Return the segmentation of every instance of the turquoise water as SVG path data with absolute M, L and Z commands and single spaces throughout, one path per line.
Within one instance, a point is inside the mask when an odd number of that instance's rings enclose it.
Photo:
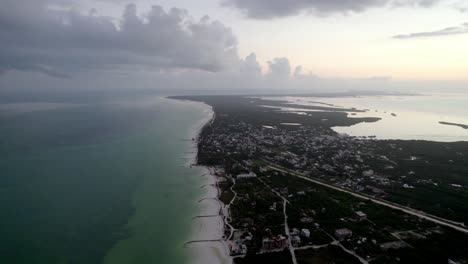
M 190 257 L 182 245 L 191 235 L 191 217 L 196 213 L 194 203 L 201 196 L 200 179 L 201 169 L 188 167 L 187 151 L 192 152 L 189 131 L 210 113 L 203 105 L 157 98 L 90 103 L 43 103 L 1 104 L 0 127 L 0 207 L 2 211 L 0 221 L 0 263 L 185 263 Z

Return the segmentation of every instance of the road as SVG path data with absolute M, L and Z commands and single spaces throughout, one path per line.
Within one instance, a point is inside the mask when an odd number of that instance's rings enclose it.
M 289 229 L 288 223 L 287 208 L 287 204 L 290 202 L 278 192 L 273 189 L 273 188 L 260 178 L 258 178 L 260 182 L 261 182 L 274 193 L 278 196 L 283 200 L 283 212 L 285 224 L 285 233 L 288 239 L 288 245 L 290 252 L 293 264 L 297 264 L 297 262 L 295 254 L 295 249 L 292 244 L 292 241 Z
M 376 198 L 339 187 L 314 179 L 305 176 L 301 174 L 296 172 L 272 163 L 268 161 L 264 160 L 266 162 L 270 164 L 269 168 L 285 173 L 290 174 L 297 177 L 316 184 L 338 191 L 346 193 L 358 198 L 371 201 L 377 204 L 401 211 L 405 213 L 419 217 L 419 218 L 427 220 L 437 224 L 445 226 L 464 233 L 468 235 L 468 229 L 461 223 L 456 222 L 436 216 L 407 207 Z
M 330 244 L 335 245 L 341 247 L 343 251 L 344 250 L 347 253 L 354 256 L 355 257 L 363 264 L 368 264 L 368 262 L 364 259 L 358 255 L 353 251 L 348 249 L 341 244 L 340 242 L 336 241 L 335 241 Z
M 329 244 L 332 245 L 338 246 L 347 253 L 353 256 L 359 260 L 362 264 L 369 264 L 368 261 L 367 261 L 358 255 L 353 251 L 348 249 L 342 245 L 340 241 L 336 240 L 334 237 L 324 230 L 323 230 L 327 236 L 328 235 L 332 240 L 333 241 Z
M 288 223 L 288 219 L 286 211 L 288 201 L 283 197 L 281 195 L 281 197 L 283 200 L 283 211 L 285 223 L 285 232 L 288 239 L 289 248 L 293 264 L 297 264 L 297 262 L 293 245 L 292 244 L 291 235 L 290 235 Z
M 236 198 L 237 196 L 237 192 L 234 191 L 234 187 L 236 183 L 235 179 L 231 178 L 231 179 L 233 183 L 231 187 L 230 188 L 231 191 L 234 195 L 229 204 L 227 205 L 226 206 L 226 210 L 228 213 L 230 219 L 230 211 L 229 213 L 230 207 Z M 230 234 L 226 241 L 229 241 L 233 236 L 233 234 L 235 230 L 233 226 L 229 223 L 228 219 L 228 215 L 225 215 L 224 219 L 227 226 L 229 226 L 230 230 Z

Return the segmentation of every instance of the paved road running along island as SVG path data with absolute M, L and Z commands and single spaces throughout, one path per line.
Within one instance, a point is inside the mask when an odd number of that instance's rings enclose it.
M 407 213 L 432 222 L 438 224 L 451 228 L 464 233 L 468 235 L 468 230 L 463 223 L 456 222 L 426 213 L 421 211 L 417 211 L 414 209 L 376 198 L 363 194 L 357 193 L 353 191 L 342 188 L 326 183 L 325 182 L 307 177 L 299 173 L 270 162 L 266 160 L 263 160 L 269 164 L 271 169 L 275 170 L 295 176 L 300 178 L 338 191 L 347 193 L 354 196 L 365 200 L 369 200 L 377 204 L 381 205 Z

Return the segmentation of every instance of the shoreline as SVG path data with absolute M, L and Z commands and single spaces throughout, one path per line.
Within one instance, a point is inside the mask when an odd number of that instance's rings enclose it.
M 226 242 L 224 238 L 225 226 L 225 206 L 219 198 L 221 192 L 217 186 L 218 178 L 215 174 L 217 169 L 198 164 L 198 148 L 199 138 L 204 128 L 212 123 L 215 118 L 215 114 L 211 106 L 204 103 L 200 103 L 186 100 L 174 99 L 186 103 L 202 105 L 204 110 L 208 114 L 202 119 L 190 128 L 188 135 L 190 139 L 189 149 L 186 166 L 200 168 L 204 173 L 197 177 L 204 177 L 205 179 L 201 180 L 202 185 L 199 187 L 203 189 L 200 195 L 198 201 L 194 201 L 196 208 L 196 215 L 192 222 L 192 230 L 190 241 L 186 241 L 185 247 L 189 250 L 190 263 L 197 264 L 217 263 L 224 264 L 232 264 L 233 260 L 229 255 L 229 250 Z

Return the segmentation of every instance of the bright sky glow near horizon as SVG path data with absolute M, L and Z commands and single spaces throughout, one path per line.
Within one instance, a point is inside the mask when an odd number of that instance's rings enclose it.
M 0 65 L 0 88 L 4 77 L 3 85 L 11 85 L 20 74 L 44 73 L 50 77 L 71 76 L 79 72 L 89 74 L 90 70 L 120 70 L 129 66 L 142 65 L 154 67 L 159 77 L 174 74 L 174 69 L 198 79 L 205 78 L 197 75 L 199 70 L 213 73 L 211 85 L 217 87 L 227 72 L 232 73 L 236 67 L 258 70 L 264 75 L 295 76 L 296 71 L 310 80 L 317 78 L 332 80 L 365 79 L 407 81 L 447 81 L 468 82 L 468 2 L 457 0 L 367 0 L 336 1 L 314 0 L 289 1 L 206 0 L 202 1 L 166 0 L 87 0 L 83 1 L 69 0 L 2 0 L 5 11 L 12 8 L 19 13 L 15 18 L 9 17 L 7 12 L 0 12 L 0 21 L 7 21 L 0 32 L 11 40 L 11 46 L 4 47 L 4 54 L 0 54 L 6 62 Z M 66 56 L 47 49 L 37 53 L 38 46 L 26 47 L 23 37 L 15 36 L 7 26 L 23 19 L 30 20 L 31 5 L 49 10 L 73 10 L 81 16 L 73 24 L 57 45 L 65 51 L 70 45 L 74 46 Z M 94 39 L 99 33 L 84 22 L 95 23 L 94 18 L 111 21 L 118 26 L 124 19 L 123 13 L 129 3 L 135 3 L 136 14 L 143 22 L 153 6 L 162 6 L 163 10 L 159 15 L 167 13 L 177 25 L 165 24 L 159 19 L 140 35 L 136 28 L 128 28 L 135 31 L 124 35 L 126 47 L 115 47 L 121 57 L 115 59 L 115 53 L 101 58 L 106 62 L 72 58 L 69 66 L 58 62 L 84 50 L 77 43 L 82 40 L 84 47 L 102 55 L 99 49 L 116 41 L 111 38 L 107 39 Z M 164 50 L 165 45 L 171 47 L 170 41 L 180 42 L 180 40 L 169 40 L 161 45 L 157 41 L 166 41 L 165 33 L 185 27 L 188 18 L 200 28 L 190 30 L 184 38 L 200 34 L 181 50 L 191 50 L 181 56 L 178 49 Z M 205 28 L 204 22 L 200 22 L 205 15 L 210 17 L 209 24 L 218 20 L 222 28 Z M 172 7 L 184 9 L 187 13 L 182 16 L 184 21 L 178 21 L 175 17 L 181 14 L 171 14 Z M 137 47 L 142 35 L 154 47 Z M 155 60 L 140 57 L 154 50 Z M 138 57 L 124 58 L 122 53 L 138 53 Z M 27 37 L 41 44 L 39 34 Z M 85 43 L 88 38 L 97 42 L 88 47 Z M 148 38 L 151 28 L 155 28 L 153 39 Z M 245 60 L 251 53 L 255 54 L 250 61 Z M 26 61 L 16 64 L 17 57 Z M 182 84 L 170 82 L 174 87 Z M 220 49 L 210 54 L 212 48 Z M 87 15 L 94 9 L 92 17 Z M 106 36 L 104 26 L 101 33 Z M 168 70 L 172 73 L 163 76 Z

